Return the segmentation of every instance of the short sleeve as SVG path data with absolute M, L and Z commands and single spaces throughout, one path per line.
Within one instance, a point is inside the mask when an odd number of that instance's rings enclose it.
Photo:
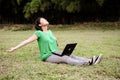
M 53 35 L 53 32 L 50 30 L 49 29 L 50 33 L 51 34 Z
M 41 34 L 41 32 L 40 31 L 35 31 L 34 34 L 38 36 L 39 38 Z

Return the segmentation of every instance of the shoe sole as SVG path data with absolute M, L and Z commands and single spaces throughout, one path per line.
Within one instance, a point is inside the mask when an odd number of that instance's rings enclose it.
M 100 54 L 96 59 L 94 64 L 96 64 L 100 63 L 100 62 L 102 58 L 103 54 Z
M 95 63 L 96 57 L 94 55 L 91 60 L 90 65 L 93 65 Z

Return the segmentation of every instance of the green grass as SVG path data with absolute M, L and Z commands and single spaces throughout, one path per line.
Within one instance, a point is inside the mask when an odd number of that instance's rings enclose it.
M 94 55 L 98 55 L 101 53 L 103 54 L 103 58 L 100 64 L 95 65 L 91 66 L 75 66 L 64 64 L 58 64 L 48 63 L 40 61 L 39 56 L 39 50 L 36 41 L 24 47 L 19 49 L 12 53 L 6 52 L 7 49 L 18 44 L 22 41 L 26 39 L 34 33 L 34 31 L 33 30 L 25 31 L 12 31 L 6 30 L 8 31 L 2 30 L 0 30 L 0 80 L 120 80 L 120 30 L 115 30 L 117 29 L 112 30 L 108 29 L 109 30 L 104 30 L 100 29 L 100 30 L 85 29 L 82 30 L 78 28 L 70 28 L 72 29 L 66 28 L 54 29 L 52 28 L 54 33 L 58 40 L 59 45 L 59 49 L 62 50 L 64 47 L 66 43 L 77 42 L 78 44 L 75 49 L 73 53 L 74 55 L 81 56 L 88 58 L 90 58 Z

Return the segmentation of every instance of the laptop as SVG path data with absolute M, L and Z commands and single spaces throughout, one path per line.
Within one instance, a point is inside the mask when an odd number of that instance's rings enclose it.
M 60 56 L 64 56 L 65 55 L 70 56 L 72 53 L 77 44 L 78 43 L 69 43 L 68 45 L 67 43 L 63 51 L 61 52 L 53 52 L 53 54 Z M 62 54 L 59 54 L 60 53 Z

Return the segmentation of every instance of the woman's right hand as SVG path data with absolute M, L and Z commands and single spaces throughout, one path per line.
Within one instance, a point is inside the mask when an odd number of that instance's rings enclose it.
M 11 52 L 12 52 L 21 47 L 28 44 L 29 43 L 33 42 L 33 41 L 37 40 L 38 36 L 37 38 L 37 35 L 34 34 L 26 40 L 22 42 L 16 46 L 14 47 L 12 47 L 6 51 Z
M 8 52 L 12 52 L 16 49 L 13 47 L 7 50 Z

